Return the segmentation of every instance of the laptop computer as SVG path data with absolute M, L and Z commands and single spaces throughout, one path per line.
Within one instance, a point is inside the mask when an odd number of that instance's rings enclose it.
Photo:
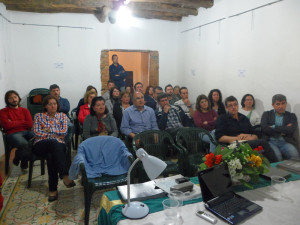
M 198 177 L 201 189 L 203 201 L 206 209 L 207 209 L 217 216 L 229 223 L 234 225 L 239 223 L 262 210 L 262 207 L 252 202 L 237 194 L 233 190 L 232 183 L 227 164 L 223 164 L 198 172 Z

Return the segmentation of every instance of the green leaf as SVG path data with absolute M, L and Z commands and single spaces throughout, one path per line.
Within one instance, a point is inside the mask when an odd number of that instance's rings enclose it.
M 251 189 L 255 188 L 249 183 L 242 179 L 239 179 L 240 182 L 245 186 Z

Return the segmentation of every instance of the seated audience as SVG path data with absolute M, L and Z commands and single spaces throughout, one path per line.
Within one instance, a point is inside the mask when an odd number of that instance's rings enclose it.
M 113 80 L 109 80 L 107 83 L 107 90 L 102 96 L 104 99 L 106 101 L 110 99 L 110 91 L 115 85 L 114 81 Z
M 158 99 L 159 105 L 155 112 L 158 126 L 160 130 L 165 130 L 169 131 L 172 135 L 175 135 L 178 128 L 183 127 L 187 127 L 191 126 L 189 117 L 183 111 L 180 106 L 172 105 L 171 106 L 168 99 L 168 95 L 165 93 L 161 93 L 163 94 L 158 95 Z
M 125 91 L 129 93 L 130 99 L 130 104 L 132 104 L 132 96 L 134 92 L 134 90 L 132 86 L 128 85 L 126 85 L 125 90 Z
M 103 175 L 117 175 L 126 174 L 130 166 L 130 162 L 127 157 L 132 154 L 128 150 L 123 142 L 118 138 L 107 136 L 100 136 L 98 137 L 93 137 L 86 140 L 79 145 L 77 154 L 76 155 L 69 170 L 69 179 L 73 180 L 77 179 L 80 169 L 80 164 L 84 163 L 87 178 L 95 178 L 100 177 Z
M 189 98 L 188 89 L 185 87 L 181 87 L 179 91 L 181 98 L 182 99 L 177 101 L 173 104 L 180 106 L 189 118 L 193 118 L 194 114 L 194 112 L 195 104 L 190 102 Z
M 31 150 L 29 146 L 29 140 L 33 137 L 33 133 L 30 129 L 33 127 L 33 123 L 31 115 L 28 109 L 21 107 L 20 104 L 21 99 L 18 93 L 14 90 L 6 91 L 5 98 L 6 107 L 0 110 L 0 125 L 4 130 L 7 136 L 7 141 L 9 145 L 13 148 L 17 148 L 15 153 L 15 157 L 13 162 L 17 167 L 21 159 L 21 168 L 24 169 L 28 168 L 28 161 L 31 154 Z
M 194 114 L 194 122 L 196 126 L 204 129 L 210 132 L 212 138 L 215 138 L 214 131 L 215 133 L 215 126 L 218 115 L 215 111 L 211 109 L 211 106 L 208 97 L 204 95 L 200 95 L 197 97 L 196 104 L 196 110 Z M 214 152 L 216 146 L 212 143 L 207 135 L 206 134 L 203 138 L 204 142 L 210 143 L 210 152 Z
M 236 141 L 246 141 L 253 148 L 260 146 L 262 146 L 264 150 L 263 155 L 268 158 L 270 162 L 276 162 L 277 160 L 274 152 L 270 146 L 266 141 L 258 139 L 257 135 L 254 134 L 254 130 L 248 118 L 242 114 L 238 112 L 238 102 L 236 98 L 230 95 L 225 101 L 226 108 L 228 113 L 219 116 L 216 122 L 216 127 L 215 136 L 218 142 L 227 144 L 232 143 Z
M 299 153 L 297 149 L 299 142 L 296 140 L 300 137 L 295 137 L 295 133 L 297 133 L 298 129 L 298 124 L 296 114 L 286 111 L 287 101 L 285 96 L 281 94 L 273 95 L 272 101 L 272 105 L 274 109 L 264 112 L 262 116 L 261 123 L 262 130 L 263 136 L 266 140 L 268 140 L 270 145 L 274 151 L 278 161 L 280 161 L 284 158 L 289 159 L 293 157 L 299 157 Z
M 133 96 L 133 105 L 127 108 L 123 113 L 123 117 L 121 125 L 121 132 L 125 135 L 133 139 L 135 135 L 143 131 L 148 130 L 159 130 L 157 126 L 155 114 L 152 108 L 145 106 L 144 97 L 144 95 L 140 92 L 135 92 Z
M 157 110 L 155 109 L 157 108 L 159 104 L 158 105 L 157 99 L 158 95 L 162 93 L 163 91 L 163 89 L 159 86 L 157 86 L 153 88 L 153 98 L 148 96 L 146 97 L 145 98 L 145 105 L 152 108 L 153 110 Z
M 129 93 L 131 97 L 131 95 L 132 95 L 134 91 L 132 86 L 130 85 L 126 85 L 125 87 L 125 91 Z
M 179 98 L 181 97 L 176 96 L 178 95 L 173 94 L 173 86 L 170 84 L 169 84 L 165 86 L 165 93 L 168 94 L 168 99 L 170 104 L 173 105 L 174 105 L 175 102 L 181 99 Z
M 116 121 L 117 127 L 120 133 L 120 128 L 122 120 L 124 110 L 131 106 L 130 101 L 130 94 L 128 92 L 122 91 L 120 95 L 120 102 L 115 103 L 113 109 L 113 114 Z
M 176 99 L 177 97 L 179 101 L 181 98 L 179 92 L 180 88 L 181 87 L 177 85 L 176 86 L 175 85 L 173 89 L 173 93 L 176 97 Z
M 83 128 L 83 139 L 86 139 L 95 136 L 113 136 L 117 137 L 118 135 L 118 130 L 116 124 L 116 122 L 112 114 L 106 109 L 105 102 L 103 98 L 104 97 L 95 97 L 92 101 L 90 109 L 90 115 L 87 115 L 84 121 Z
M 58 85 L 56 84 L 52 84 L 49 89 L 50 93 L 50 95 L 51 95 L 55 97 L 59 100 L 60 106 L 60 112 L 62 112 L 66 114 L 67 115 L 69 113 L 70 109 L 70 104 L 68 100 L 69 99 L 63 98 L 60 96 L 60 89 Z
M 222 95 L 220 90 L 218 89 L 215 89 L 211 90 L 208 96 L 210 102 L 212 106 L 212 109 L 216 111 L 218 114 L 219 115 L 226 114 L 226 112 L 224 104 L 222 102 Z
M 218 115 L 215 110 L 212 110 L 211 107 L 208 97 L 205 96 L 205 95 L 201 95 L 197 97 L 196 104 L 196 110 L 194 114 L 194 122 L 197 128 L 198 127 L 203 128 L 208 131 L 213 131 L 215 128 L 216 121 L 218 117 Z
M 76 115 L 78 119 L 78 117 L 80 109 L 81 106 L 85 104 L 84 102 L 84 98 L 81 98 L 78 103 L 77 108 Z M 86 89 L 85 95 L 86 93 L 87 92 L 93 90 L 96 94 L 97 96 L 97 92 L 96 88 L 91 85 L 89 85 Z
M 254 95 L 249 94 L 245 94 L 247 95 L 244 95 L 241 102 L 242 107 L 243 108 L 239 110 L 240 113 L 244 115 L 249 119 L 252 126 L 256 126 L 260 125 L 260 122 L 261 118 L 257 111 L 255 109 L 255 100 L 253 96 Z
M 95 96 L 96 98 L 97 93 L 92 90 L 91 90 L 87 92 L 86 91 L 84 98 L 84 102 L 85 104 L 81 106 L 80 107 L 80 111 L 78 117 L 78 121 L 79 119 L 80 124 L 83 124 L 84 121 L 86 116 L 90 114 L 90 106 L 92 102 L 92 100 Z
M 113 105 L 116 103 L 120 102 L 120 89 L 117 87 L 113 87 L 112 89 L 111 87 L 110 94 L 110 99 L 105 102 L 105 105 L 107 109 L 110 113 L 113 113 Z
M 49 95 L 44 98 L 42 105 L 43 107 L 43 113 L 37 113 L 34 118 L 34 132 L 35 138 L 33 148 L 34 153 L 39 156 L 46 157 L 47 161 L 47 166 L 49 179 L 48 183 L 49 187 L 49 194 L 48 201 L 51 202 L 57 200 L 58 196 L 57 188 L 58 182 L 58 174 L 61 179 L 63 179 L 65 186 L 70 187 L 76 186 L 74 182 L 68 179 L 68 173 L 65 150 L 65 137 L 67 133 L 67 116 L 63 113 L 58 113 L 59 109 L 59 101 L 54 97 Z
M 136 82 L 138 83 L 135 83 L 134 87 L 134 91 L 137 92 L 143 93 L 143 84 L 140 82 Z
M 153 99 L 153 94 L 154 94 L 153 90 L 153 86 L 149 85 L 146 89 L 144 98 L 146 95 L 152 97 Z

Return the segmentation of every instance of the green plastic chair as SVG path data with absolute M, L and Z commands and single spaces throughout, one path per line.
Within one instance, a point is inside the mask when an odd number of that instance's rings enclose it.
M 43 111 L 42 108 L 42 101 L 45 96 L 49 95 L 49 89 L 43 88 L 39 88 L 35 89 L 32 89 L 29 93 L 28 97 L 27 98 L 27 107 L 31 114 L 32 118 L 33 119 L 34 119 L 34 115 Z
M 178 147 L 182 149 L 186 153 L 183 160 L 184 162 L 184 175 L 190 177 L 195 176 L 198 170 L 199 165 L 203 162 L 203 157 L 208 153 L 209 149 L 205 148 L 205 144 L 202 140 L 203 135 L 208 135 L 211 140 L 212 141 L 217 144 L 213 139 L 209 133 L 205 130 L 201 128 L 180 128 L 177 133 L 176 136 L 176 143 Z
M 7 140 L 7 136 L 2 127 L 0 127 L 1 132 L 2 134 L 4 146 L 5 152 L 5 173 L 7 176 L 9 168 L 9 163 L 10 155 L 12 148 L 8 143 Z
M 166 169 L 160 174 L 166 177 L 172 174 L 178 174 L 182 172 L 183 165 L 181 160 L 183 155 L 184 150 L 181 149 L 176 146 L 171 135 L 165 131 L 155 130 L 151 130 L 147 131 L 144 131 L 136 135 L 133 139 L 133 144 L 132 142 L 134 153 L 140 148 L 144 148 L 148 154 L 159 158 L 164 161 L 167 165 Z M 138 174 L 138 178 L 139 182 L 145 182 L 148 178 L 140 162 L 139 163 L 139 169 L 137 170 Z M 175 159 L 171 160 L 170 154 L 173 150 L 178 151 L 177 157 Z M 137 140 L 139 140 L 138 145 Z
M 105 175 L 102 176 L 98 178 L 87 178 L 84 163 L 80 163 L 80 169 L 82 176 L 82 184 L 84 187 L 85 210 L 85 216 L 84 221 L 85 225 L 89 225 L 89 219 L 91 200 L 92 202 L 92 196 L 95 191 L 114 187 L 127 184 L 127 173 L 125 174 L 115 176 Z M 135 160 L 134 159 L 132 155 L 128 157 L 131 163 Z M 130 180 L 133 181 L 133 179 Z
M 27 188 L 30 188 L 31 186 L 32 176 L 34 163 L 36 160 L 40 160 L 41 162 L 41 175 L 44 175 L 45 173 L 45 162 L 47 157 L 45 157 L 37 156 L 36 154 L 32 153 L 31 159 L 29 161 L 29 168 L 28 181 Z M 67 135 L 65 138 L 66 148 L 66 152 L 65 150 L 66 155 L 67 167 L 69 169 L 71 165 L 71 138 L 73 138 L 69 135 Z M 68 134 L 70 133 L 70 127 L 68 127 Z

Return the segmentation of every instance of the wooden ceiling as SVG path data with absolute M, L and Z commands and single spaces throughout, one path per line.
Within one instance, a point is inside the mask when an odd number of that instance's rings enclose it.
M 113 16 L 113 14 L 125 0 L 0 0 L 2 2 L 6 5 L 7 10 L 30 12 L 47 13 L 83 13 L 94 14 L 100 22 L 105 22 L 106 18 L 109 17 L 109 21 L 114 24 Z M 213 7 L 213 0 L 130 0 L 128 6 L 132 11 L 133 16 L 141 18 L 166 20 L 173 21 L 181 21 L 183 16 L 184 17 L 191 15 L 197 16 L 199 7 L 208 8 Z

